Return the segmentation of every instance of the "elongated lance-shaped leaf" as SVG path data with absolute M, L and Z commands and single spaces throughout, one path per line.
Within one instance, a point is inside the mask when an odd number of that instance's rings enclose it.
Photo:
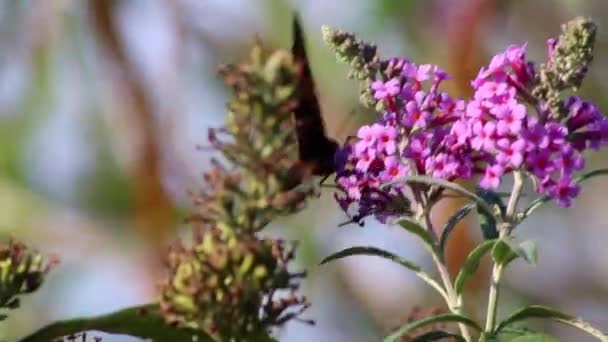
M 395 342 L 399 340 L 402 336 L 415 329 L 423 327 L 430 324 L 439 323 L 459 323 L 464 324 L 473 328 L 477 330 L 477 331 L 481 331 L 481 329 L 477 323 L 471 319 L 461 315 L 450 313 L 446 313 L 448 314 L 443 314 L 418 320 L 414 322 L 406 324 L 387 337 L 382 341 L 387 342 Z
M 412 271 L 420 278 L 436 290 L 444 299 L 448 300 L 448 296 L 442 286 L 429 275 L 421 269 L 421 267 L 403 258 L 385 250 L 376 247 L 368 246 L 357 246 L 355 247 L 350 247 L 329 256 L 322 260 L 321 265 L 328 263 L 328 262 L 344 258 L 350 256 L 375 256 L 390 260 L 397 263 L 406 268 Z
M 435 331 L 431 331 L 418 336 L 408 341 L 413 342 L 428 342 L 440 340 L 446 338 L 450 341 L 463 342 L 467 342 L 462 336 L 447 331 L 439 330 Z
M 406 217 L 401 217 L 397 222 L 399 225 L 409 232 L 412 233 L 421 238 L 426 246 L 432 254 L 435 250 L 435 244 L 434 239 L 430 232 L 421 225 L 415 221 L 411 219 Z
M 463 196 L 472 200 L 478 204 L 485 211 L 491 215 L 495 214 L 494 213 L 490 205 L 479 196 L 456 183 L 450 182 L 448 181 L 427 176 L 413 175 L 415 176 L 409 176 L 398 178 L 397 180 L 386 183 L 381 186 L 384 188 L 389 187 L 392 185 L 406 183 L 412 183 L 425 184 L 431 186 L 436 186 L 451 190 Z
M 145 339 L 152 339 L 156 341 L 192 341 L 195 339 L 199 342 L 213 342 L 214 340 L 202 331 L 175 327 L 166 324 L 159 312 L 158 305 L 154 304 L 128 308 L 108 314 L 94 317 L 70 319 L 53 323 L 20 340 L 22 342 L 45 342 L 52 341 L 58 338 L 91 330 L 99 331 L 111 334 L 115 334 L 128 335 Z
M 469 203 L 461 208 L 454 214 L 450 217 L 444 226 L 439 242 L 438 247 L 438 251 L 442 260 L 444 259 L 446 245 L 449 237 L 451 233 L 460 221 L 469 214 L 471 210 L 477 206 L 473 203 Z
M 530 215 L 543 204 L 553 199 L 549 196 L 541 196 L 532 202 L 521 214 L 519 219 L 520 221 L 524 219 Z M 579 184 L 589 179 L 599 176 L 604 175 L 608 175 L 608 168 L 593 170 L 582 175 L 574 179 L 575 183 Z
M 527 306 L 512 314 L 497 325 L 495 332 L 496 335 L 503 329 L 516 322 L 533 318 L 542 318 L 554 320 L 582 330 L 604 342 L 608 342 L 608 335 L 599 330 L 588 323 L 575 317 L 552 308 L 536 305 Z
M 486 240 L 479 245 L 472 251 L 469 254 L 465 260 L 462 267 L 459 272 L 454 283 L 454 289 L 457 294 L 461 294 L 465 283 L 468 278 L 477 271 L 481 259 L 486 253 L 492 249 L 498 240 Z

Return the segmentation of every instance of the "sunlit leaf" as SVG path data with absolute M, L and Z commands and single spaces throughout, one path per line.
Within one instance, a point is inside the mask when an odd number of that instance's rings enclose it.
M 45 342 L 52 341 L 61 337 L 75 334 L 86 331 L 94 330 L 112 334 L 128 335 L 145 339 L 152 339 L 156 341 L 191 341 L 195 339 L 199 342 L 214 341 L 211 337 L 200 331 L 189 329 L 182 329 L 167 325 L 159 313 L 159 307 L 155 304 L 129 308 L 104 315 L 86 318 L 79 318 L 66 320 L 53 323 L 20 340 L 22 342 Z
M 534 265 L 537 263 L 538 255 L 535 241 L 527 240 L 520 242 L 518 242 L 510 238 L 504 238 L 497 242 L 492 252 L 493 258 L 496 262 L 504 265 L 508 265 L 512 261 L 518 257 L 522 257 L 528 264 Z
M 523 308 L 509 316 L 497 325 L 495 332 L 498 333 L 504 328 L 516 322 L 533 318 L 542 318 L 554 320 L 566 324 L 584 331 L 604 342 L 608 342 L 608 336 L 588 323 L 573 316 L 548 307 L 534 305 Z
M 459 323 L 464 324 L 473 328 L 477 330 L 477 331 L 481 331 L 481 329 L 477 324 L 477 323 L 470 319 L 461 315 L 450 313 L 446 313 L 448 314 L 443 314 L 418 320 L 414 322 L 406 324 L 384 339 L 384 342 L 393 342 L 397 341 L 404 335 L 415 329 L 417 329 L 431 324 L 440 323 Z
M 426 229 L 416 222 L 408 218 L 404 217 L 397 221 L 398 224 L 409 232 L 414 234 L 422 239 L 426 246 L 432 250 L 434 249 L 434 240 L 430 233 Z
M 376 247 L 366 246 L 357 246 L 355 247 L 351 247 L 338 252 L 331 255 L 322 260 L 321 265 L 339 259 L 350 256 L 375 256 L 390 260 L 397 263 L 406 268 L 414 272 L 420 278 L 440 293 L 443 297 L 447 299 L 447 295 L 439 283 L 437 282 L 421 269 L 418 265 L 392 253 Z
M 469 254 L 465 260 L 462 267 L 459 272 L 456 278 L 454 285 L 454 289 L 457 294 L 461 294 L 463 289 L 466 281 L 471 275 L 475 273 L 479 266 L 480 261 L 483 256 L 489 251 L 493 248 L 497 241 L 498 240 L 486 240 L 479 245 L 472 251 Z

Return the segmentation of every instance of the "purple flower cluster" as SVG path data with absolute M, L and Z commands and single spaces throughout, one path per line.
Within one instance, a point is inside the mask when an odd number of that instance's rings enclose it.
M 467 178 L 473 174 L 474 160 L 470 155 L 463 154 L 461 149 L 451 149 L 454 137 L 451 131 L 451 125 L 464 115 L 466 105 L 464 101 L 451 98 L 448 94 L 439 90 L 439 84 L 449 76 L 436 66 L 426 65 L 417 65 L 406 60 L 395 59 L 390 62 L 392 70 L 398 70 L 399 76 L 385 82 L 379 81 L 372 84 L 374 95 L 377 99 L 382 101 L 387 109 L 375 124 L 361 127 L 357 133 L 356 142 L 347 145 L 339 154 L 339 159 L 337 183 L 344 190 L 344 194 L 337 194 L 338 201 L 345 209 L 355 202 L 359 204 L 359 213 L 356 217 L 366 216 L 373 213 L 381 219 L 392 214 L 390 209 L 396 209 L 393 204 L 406 196 L 403 185 L 395 185 L 385 190 L 380 190 L 380 185 L 396 180 L 404 176 L 415 174 L 426 174 L 445 179 Z
M 399 183 L 381 190 L 381 186 L 408 175 L 426 175 L 446 180 L 469 179 L 478 174 L 481 188 L 494 189 L 500 186 L 503 176 L 515 170 L 524 171 L 536 180 L 536 191 L 556 199 L 560 206 L 568 206 L 579 191 L 578 185 L 573 182 L 573 174 L 584 167 L 583 151 L 589 147 L 596 149 L 608 142 L 608 123 L 596 106 L 577 97 L 571 97 L 563 103 L 567 116 L 552 115 L 546 105 L 531 98 L 530 91 L 537 79 L 533 63 L 526 61 L 525 46 L 514 45 L 493 58 L 488 67 L 482 68 L 472 84 L 474 96 L 468 101 L 454 99 L 439 90 L 439 84 L 449 76 L 435 65 L 417 65 L 406 60 L 395 59 L 390 61 L 391 70 L 397 70 L 398 76 L 386 81 L 376 81 L 371 85 L 375 98 L 382 101 L 386 109 L 377 123 L 361 127 L 354 138 L 337 155 L 337 184 L 344 191 L 335 196 L 345 211 L 353 202 L 359 205 L 357 219 L 372 214 L 381 219 L 391 215 L 392 204 L 405 197 L 405 187 Z
M 464 116 L 453 125 L 452 133 L 458 137 L 458 146 L 469 146 L 484 162 L 482 166 L 484 170 L 479 186 L 488 189 L 496 189 L 500 184 L 503 175 L 514 170 L 523 170 L 536 178 L 537 192 L 554 197 L 560 206 L 567 207 L 580 190 L 573 180 L 573 174 L 584 167 L 584 158 L 581 153 L 589 146 L 597 148 L 608 140 L 607 121 L 595 106 L 576 97 L 571 97 L 565 104 L 568 114 L 565 119 L 559 119 L 540 104 L 536 109 L 528 107 L 522 102 L 534 79 L 534 69 L 532 63 L 525 61 L 525 46 L 512 45 L 505 52 L 495 56 L 487 69 L 483 68 L 472 84 L 475 91 L 474 97 L 468 103 Z

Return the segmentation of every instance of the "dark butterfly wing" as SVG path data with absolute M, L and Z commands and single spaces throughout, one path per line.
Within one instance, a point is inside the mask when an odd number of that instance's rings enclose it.
M 299 149 L 299 154 L 300 162 L 306 165 L 312 169 L 312 173 L 316 175 L 328 175 L 334 172 L 334 155 L 339 145 L 333 140 L 327 137 L 325 130 L 320 107 L 305 48 L 305 43 L 302 30 L 297 16 L 295 15 L 293 25 L 293 41 L 292 52 L 295 62 L 300 69 L 300 77 L 298 87 L 299 95 L 299 102 L 294 111 L 296 126 L 296 132 Z

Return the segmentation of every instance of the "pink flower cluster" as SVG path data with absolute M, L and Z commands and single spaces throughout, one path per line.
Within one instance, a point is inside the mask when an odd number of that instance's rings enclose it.
M 393 214 L 390 210 L 406 194 L 404 185 L 395 185 L 381 191 L 381 186 L 407 175 L 426 175 L 446 180 L 469 179 L 476 175 L 480 176 L 479 184 L 482 188 L 495 189 L 499 187 L 504 176 L 515 170 L 521 170 L 536 178 L 537 192 L 555 198 L 560 206 L 568 206 L 579 191 L 578 185 L 573 182 L 573 174 L 584 167 L 583 151 L 589 147 L 596 149 L 608 142 L 608 123 L 596 106 L 577 97 L 570 97 L 564 104 L 568 114 L 565 118 L 551 114 L 544 104 L 530 101 L 530 90 L 535 80 L 534 65 L 525 59 L 525 46 L 513 46 L 495 56 L 487 68 L 482 68 L 472 85 L 475 91 L 473 98 L 467 101 L 454 99 L 439 90 L 439 84 L 449 76 L 436 66 L 415 64 L 405 60 L 390 60 L 392 70 L 398 70 L 401 75 L 385 82 L 377 81 L 371 85 L 376 99 L 383 101 L 386 109 L 377 123 L 359 128 L 356 137 L 337 154 L 337 184 L 344 192 L 335 196 L 345 210 L 355 202 L 359 207 L 355 220 L 370 214 L 382 219 Z
M 381 185 L 411 174 L 426 174 L 445 179 L 466 178 L 473 174 L 474 160 L 473 155 L 462 153 L 462 149 L 449 149 L 453 139 L 451 132 L 451 125 L 464 115 L 465 101 L 452 99 L 448 94 L 439 90 L 440 83 L 447 78 L 447 74 L 436 66 L 426 65 L 417 65 L 406 60 L 393 59 L 391 68 L 400 72 L 399 76 L 386 82 L 378 81 L 372 84 L 375 97 L 383 101 L 387 109 L 380 120 L 369 126 L 362 126 L 357 133 L 356 142 L 346 145 L 344 149 L 338 153 L 338 172 L 337 183 L 344 190 L 344 194 L 337 194 L 338 201 L 345 209 L 355 201 L 359 206 L 359 213 L 356 218 L 373 214 L 381 219 L 392 214 L 391 209 L 395 209 L 394 203 L 405 196 L 403 185 L 395 185 L 384 191 L 379 190 Z

